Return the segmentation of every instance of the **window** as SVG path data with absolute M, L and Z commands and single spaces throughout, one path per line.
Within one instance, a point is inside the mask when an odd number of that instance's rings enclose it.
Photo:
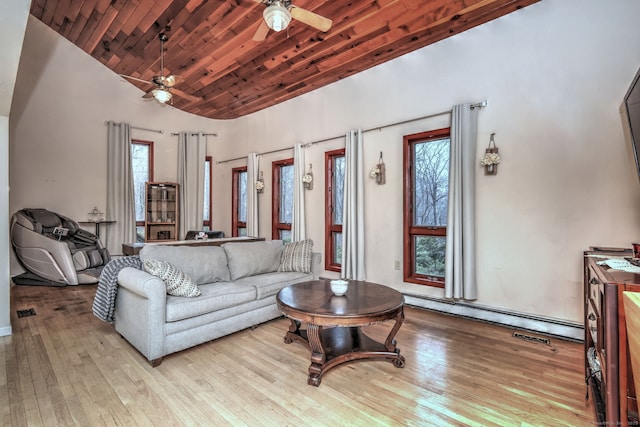
M 294 174 L 293 159 L 285 159 L 287 160 L 276 161 L 272 163 L 272 186 L 273 190 L 272 213 L 272 239 L 280 239 L 287 242 L 292 240 L 291 227 L 293 211 L 293 196 Z
M 232 237 L 246 236 L 247 232 L 246 224 L 247 216 L 247 167 L 232 168 Z
M 404 280 L 408 282 L 439 287 L 444 287 L 446 234 L 447 229 L 450 128 L 404 136 Z
M 145 213 L 146 209 L 145 202 L 145 186 L 146 182 L 153 182 L 153 141 L 132 140 L 131 149 L 131 162 L 133 171 L 134 198 L 135 202 L 136 234 L 138 242 L 145 242 Z
M 211 230 L 212 224 L 211 214 L 212 208 L 211 190 L 212 180 L 212 156 L 206 156 L 205 160 L 204 183 L 204 200 L 203 223 L 203 230 Z
M 344 181 L 345 149 L 330 151 L 325 153 L 325 177 L 326 181 L 325 190 L 325 269 L 331 271 L 341 271 L 342 251 L 342 226 Z

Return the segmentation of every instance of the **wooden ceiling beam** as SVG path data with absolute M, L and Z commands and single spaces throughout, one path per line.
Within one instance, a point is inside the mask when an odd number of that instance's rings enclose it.
M 174 106 L 205 117 L 225 119 L 239 117 L 279 103 L 331 83 L 539 1 L 531 0 L 293 0 L 297 6 L 332 19 L 334 26 L 325 34 L 294 20 L 286 30 L 280 33 L 270 31 L 265 42 L 256 42 L 251 39 L 261 21 L 265 5 L 249 0 L 62 0 L 56 1 L 32 0 L 31 11 L 33 15 L 118 74 L 125 74 L 149 81 L 161 73 L 178 75 L 184 79 L 176 87 Z M 164 56 L 165 70 L 160 70 L 160 43 L 157 35 L 171 26 Z M 144 91 L 153 88 L 151 83 L 129 82 Z

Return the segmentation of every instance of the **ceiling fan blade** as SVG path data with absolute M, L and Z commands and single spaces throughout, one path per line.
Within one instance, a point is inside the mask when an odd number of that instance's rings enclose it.
M 133 80 L 149 84 L 152 84 L 153 82 L 135 77 L 127 75 L 121 74 L 119 74 L 120 76 L 124 78 Z
M 149 91 L 142 96 L 142 98 L 152 98 L 153 96 L 151 89 L 150 91 Z
M 188 100 L 192 102 L 196 102 L 204 100 L 203 99 L 203 98 L 192 95 L 189 94 L 183 91 L 173 88 L 172 87 L 171 92 L 174 94 L 180 97 Z
M 265 20 L 263 19 L 262 18 L 260 24 L 255 33 L 252 40 L 260 42 L 265 40 L 270 29 L 269 28 Z
M 326 32 L 331 28 L 332 24 L 332 20 L 302 8 L 294 6 L 291 6 L 289 10 L 293 18 L 308 25 L 321 31 Z

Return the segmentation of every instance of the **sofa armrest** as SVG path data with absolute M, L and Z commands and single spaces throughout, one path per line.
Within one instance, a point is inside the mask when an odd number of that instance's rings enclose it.
M 118 275 L 118 294 L 116 299 L 115 316 L 115 329 L 151 362 L 161 359 L 164 355 L 164 348 L 166 312 L 166 301 L 167 297 L 165 284 L 161 279 L 146 272 L 132 267 L 128 267 L 121 270 Z
M 130 267 L 126 267 L 121 270 L 118 275 L 118 285 L 124 287 L 140 296 L 148 299 L 154 297 L 166 302 L 166 287 L 164 283 L 161 279 L 146 272 L 146 271 Z

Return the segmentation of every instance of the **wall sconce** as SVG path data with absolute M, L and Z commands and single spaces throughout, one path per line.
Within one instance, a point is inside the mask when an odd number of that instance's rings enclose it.
M 264 188 L 265 186 L 263 177 L 263 173 L 264 172 L 260 171 L 259 179 L 257 180 L 255 184 L 255 188 L 257 193 L 263 193 Z
M 302 178 L 302 179 L 305 189 L 309 190 L 313 189 L 313 181 L 312 166 L 313 165 L 309 164 L 309 168 L 307 172 Z
M 485 152 L 480 162 L 482 166 L 484 166 L 485 171 L 485 175 L 497 175 L 497 167 L 501 160 L 500 156 L 498 153 L 498 149 L 495 144 L 494 137 L 495 133 L 491 133 L 490 137 L 490 141 L 488 147 Z
M 377 184 L 381 185 L 386 183 L 385 174 L 385 165 L 383 161 L 383 156 L 381 151 L 379 160 L 375 167 L 371 170 L 369 174 L 370 178 L 375 179 Z

